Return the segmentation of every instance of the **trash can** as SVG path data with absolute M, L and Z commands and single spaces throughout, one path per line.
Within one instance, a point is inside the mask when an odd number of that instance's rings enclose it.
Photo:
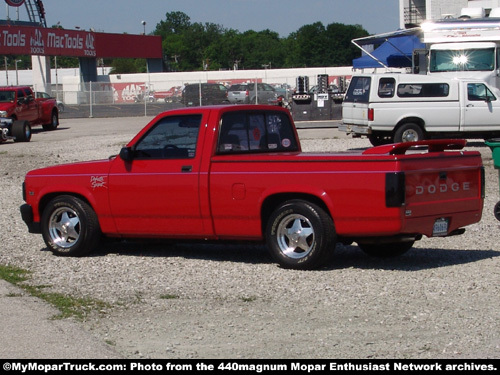
M 485 143 L 492 151 L 493 156 L 494 168 L 499 170 L 499 187 L 500 185 L 500 138 L 496 138 L 494 139 L 490 139 L 485 141 Z M 498 202 L 497 202 L 494 208 L 494 214 L 496 218 L 496 219 L 500 221 L 500 201 Z

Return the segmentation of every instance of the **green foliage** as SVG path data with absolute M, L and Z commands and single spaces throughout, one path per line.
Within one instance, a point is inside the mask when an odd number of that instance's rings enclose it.
M 157 24 L 154 34 L 162 37 L 164 54 L 168 69 L 172 71 L 185 71 L 231 69 L 236 65 L 241 69 L 284 68 L 299 67 L 344 66 L 352 65 L 352 59 L 360 56 L 359 50 L 351 43 L 352 39 L 369 35 L 360 25 L 347 25 L 336 23 L 325 26 L 320 22 L 303 26 L 298 30 L 285 38 L 280 38 L 278 34 L 270 30 L 256 31 L 250 30 L 242 33 L 236 30 L 223 28 L 222 26 L 211 23 L 191 23 L 189 16 L 181 12 L 171 12 L 166 14 L 166 20 Z

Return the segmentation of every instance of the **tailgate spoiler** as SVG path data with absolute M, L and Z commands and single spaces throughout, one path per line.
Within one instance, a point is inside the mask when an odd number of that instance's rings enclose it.
M 364 151 L 362 155 L 403 155 L 411 148 L 427 148 L 429 152 L 442 152 L 446 150 L 460 150 L 464 148 L 467 142 L 465 139 L 444 139 L 442 140 L 427 140 L 384 145 L 371 148 Z

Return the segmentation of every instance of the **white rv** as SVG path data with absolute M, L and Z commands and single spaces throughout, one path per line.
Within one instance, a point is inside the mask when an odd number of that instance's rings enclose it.
M 426 72 L 431 75 L 437 74 L 456 78 L 475 78 L 483 80 L 493 86 L 500 88 L 500 8 L 496 8 L 491 11 L 489 17 L 479 18 L 462 17 L 437 21 L 424 22 L 421 26 L 421 33 L 422 41 L 426 44 L 428 56 L 426 70 L 420 68 L 420 73 Z

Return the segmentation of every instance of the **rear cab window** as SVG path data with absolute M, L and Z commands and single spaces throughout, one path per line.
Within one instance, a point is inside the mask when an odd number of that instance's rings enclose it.
M 295 134 L 289 118 L 286 114 L 280 112 L 260 111 L 238 111 L 225 113 L 222 117 L 221 122 L 218 142 L 217 153 L 220 154 L 273 152 L 280 151 L 289 152 L 298 151 L 298 145 L 296 141 Z
M 367 103 L 369 102 L 369 98 L 371 83 L 371 77 L 354 76 L 351 81 L 344 100 L 346 102 L 352 102 Z

